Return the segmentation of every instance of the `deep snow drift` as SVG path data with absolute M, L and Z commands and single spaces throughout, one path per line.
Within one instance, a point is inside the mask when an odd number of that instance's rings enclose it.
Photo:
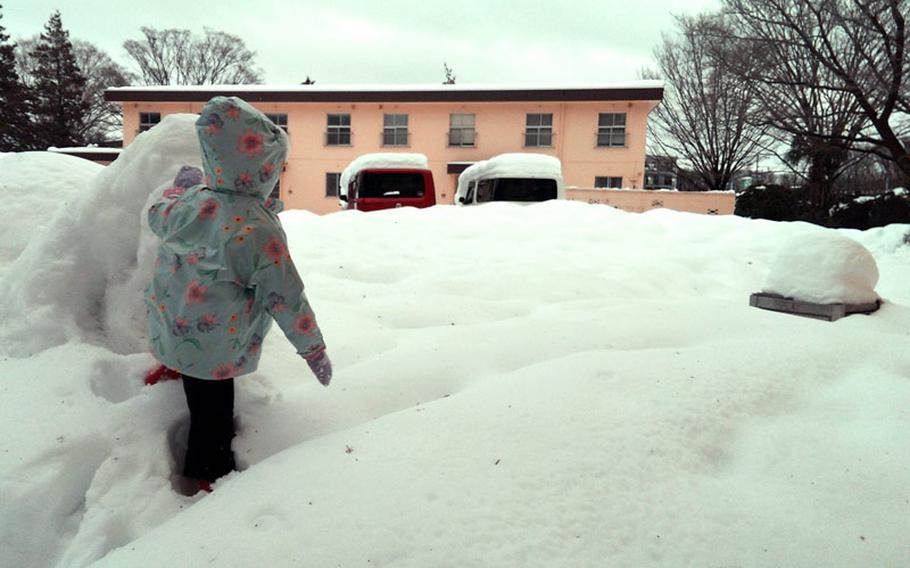
M 153 128 L 90 184 L 84 201 L 39 235 L 0 281 L 0 428 L 0 566 L 344 566 L 757 566 L 900 566 L 910 555 L 910 441 L 910 287 L 910 226 L 833 232 L 809 225 L 693 215 L 660 210 L 638 215 L 575 202 L 342 212 L 322 217 L 299 211 L 282 213 L 293 256 L 303 276 L 337 371 L 331 387 L 323 389 L 276 328 L 266 340 L 261 370 L 238 381 L 236 454 L 243 470 L 220 481 L 212 495 L 185 497 L 175 491 L 187 418 L 180 384 L 141 385 L 151 360 L 141 347 L 142 325 L 131 308 L 149 242 L 140 221 L 148 193 L 161 190 L 192 152 L 185 118 Z M 781 249 L 793 241 L 834 234 L 852 238 L 872 253 L 880 276 L 875 291 L 887 301 L 876 314 L 823 322 L 749 308 L 748 295 L 762 288 Z
M 19 255 L 0 282 L 0 340 L 9 352 L 18 356 L 28 355 L 72 339 L 102 343 L 120 353 L 136 352 L 144 346 L 142 331 L 144 312 L 141 294 L 148 280 L 155 253 L 155 238 L 148 229 L 142 210 L 151 197 L 169 186 L 181 165 L 201 166 L 194 126 L 196 115 L 170 115 L 152 132 L 143 133 L 111 164 L 90 180 L 81 191 L 74 192 L 65 206 L 58 207 L 49 224 L 51 230 L 31 232 L 28 253 Z M 26 231 L 27 225 L 13 216 L 10 231 Z M 46 179 L 61 178 L 61 172 L 47 172 Z M 42 156 L 64 157 L 46 153 L 35 153 Z M 25 189 L 13 193 L 26 194 Z
M 3 205 L 4 222 L 0 224 L 0 275 L 21 252 L 32 238 L 52 221 L 58 209 L 65 209 L 83 193 L 89 181 L 104 168 L 100 165 L 79 158 L 46 152 L 26 152 L 22 153 L 0 153 L 0 201 Z

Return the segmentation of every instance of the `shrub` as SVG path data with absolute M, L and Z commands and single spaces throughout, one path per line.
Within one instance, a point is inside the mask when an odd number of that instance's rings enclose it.
M 780 221 L 789 221 L 800 220 L 805 217 L 806 209 L 805 205 L 796 193 L 800 190 L 774 184 L 762 186 L 752 186 L 736 195 L 735 214 L 739 216 Z
M 853 197 L 832 207 L 829 226 L 840 228 L 851 228 L 863 230 L 875 227 L 879 227 L 895 223 L 910 223 L 910 196 L 905 192 L 891 192 L 872 197 Z

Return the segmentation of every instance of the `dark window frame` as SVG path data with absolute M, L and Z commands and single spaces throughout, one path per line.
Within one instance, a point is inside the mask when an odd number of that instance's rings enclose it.
M 139 112 L 139 132 L 145 132 L 161 122 L 161 112 Z
M 622 176 L 595 176 L 594 185 L 595 189 L 622 189 Z
M 288 113 L 263 113 L 267 118 L 286 133 L 289 133 L 288 126 Z
M 408 129 L 409 117 L 408 113 L 384 113 L 383 118 L 382 147 L 407 147 L 409 144 L 409 134 Z
M 327 113 L 327 120 L 325 146 L 352 146 L 351 113 Z
M 627 113 L 598 113 L 598 125 L 596 139 L 597 148 L 623 148 L 627 146 L 627 134 L 626 130 L 627 122 Z
M 476 147 L 476 113 L 450 113 L 450 126 L 448 136 L 448 145 L 451 147 Z M 465 119 L 470 116 L 470 125 Z
M 339 187 L 340 185 L 341 172 L 326 172 L 325 177 L 326 182 L 325 191 L 325 197 L 330 198 L 338 198 L 340 191 Z
M 526 113 L 526 122 L 524 147 L 553 147 L 553 113 Z

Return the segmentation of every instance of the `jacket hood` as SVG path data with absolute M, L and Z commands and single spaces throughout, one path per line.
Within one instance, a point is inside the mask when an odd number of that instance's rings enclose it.
M 211 99 L 205 106 L 196 124 L 197 133 L 201 147 L 206 185 L 215 190 L 252 196 L 266 199 L 274 188 L 286 158 L 288 149 L 287 135 L 263 114 L 240 98 L 219 96 Z

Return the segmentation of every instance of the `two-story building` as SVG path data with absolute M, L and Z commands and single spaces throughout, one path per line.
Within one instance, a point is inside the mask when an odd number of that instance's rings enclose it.
M 277 190 L 288 208 L 303 208 L 319 213 L 338 211 L 337 190 L 339 175 L 355 157 L 366 153 L 399 151 L 425 154 L 435 178 L 438 203 L 452 203 L 459 173 L 472 163 L 506 152 L 539 152 L 561 159 L 566 188 L 644 188 L 645 179 L 645 140 L 649 112 L 662 100 L 663 87 L 660 81 L 639 81 L 630 83 L 594 86 L 479 85 L 299 85 L 286 87 L 267 85 L 177 87 L 125 87 L 108 89 L 105 97 L 123 106 L 124 145 L 171 113 L 198 113 L 206 101 L 217 95 L 237 96 L 251 103 L 288 132 L 292 148 Z

